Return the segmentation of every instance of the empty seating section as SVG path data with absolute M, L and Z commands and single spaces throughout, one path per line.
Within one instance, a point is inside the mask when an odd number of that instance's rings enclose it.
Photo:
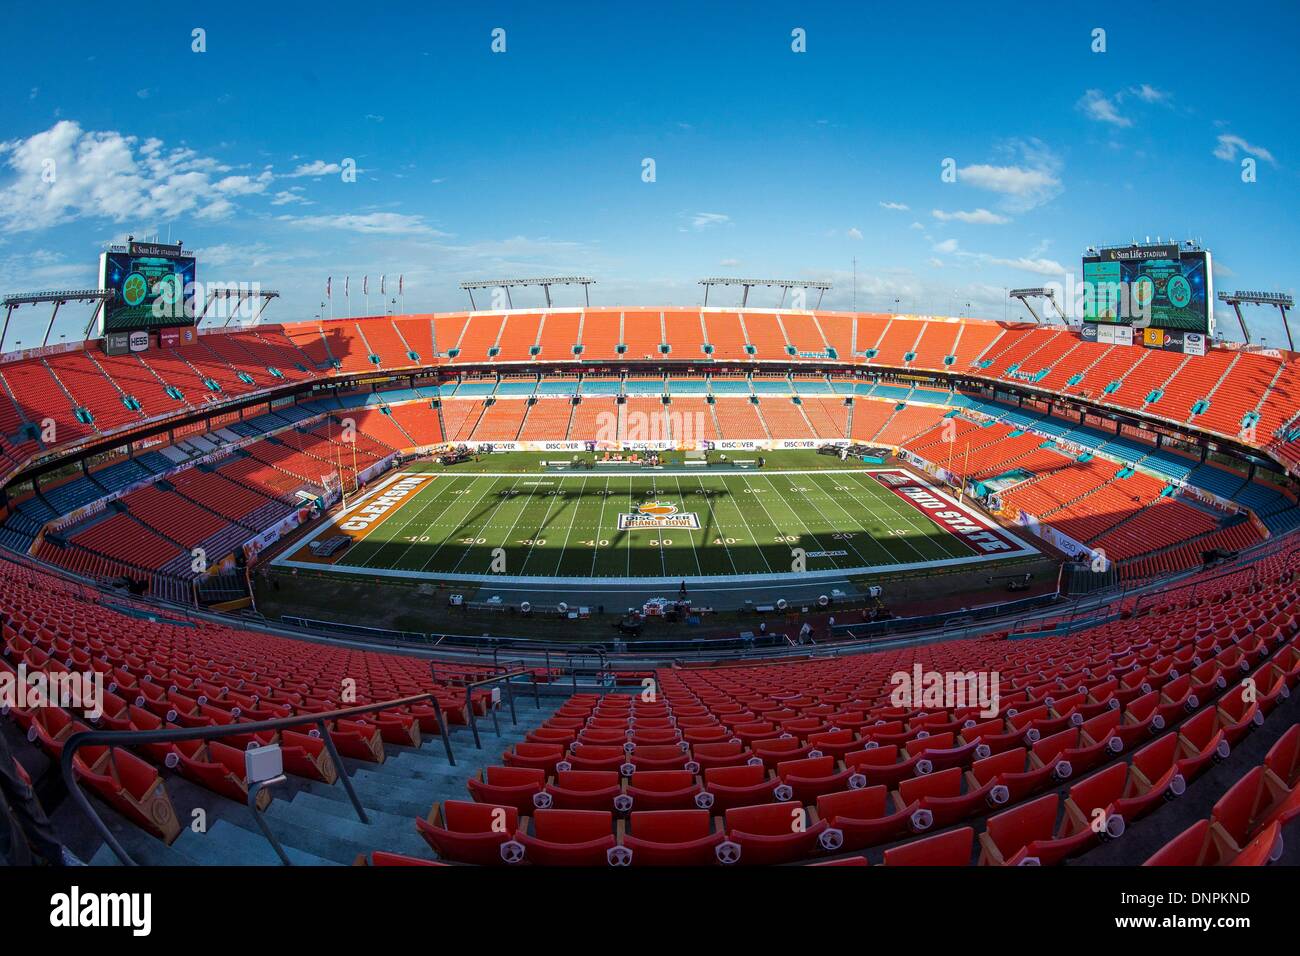
M 848 407 L 841 398 L 804 397 L 802 401 L 802 409 L 816 436 L 825 439 L 843 439 L 848 437 Z
M 760 360 L 788 359 L 787 341 L 777 317 L 770 313 L 763 313 L 744 311 L 740 317 L 747 335 L 748 343 L 756 349 L 755 357 Z
M 779 320 L 789 344 L 795 351 L 795 358 L 820 357 L 825 355 L 828 346 L 823 337 L 813 316 L 806 313 L 790 313 L 781 316 Z
M 498 313 L 478 313 L 470 316 L 468 323 L 460 339 L 457 361 L 463 363 L 482 363 L 491 360 L 490 351 L 497 345 L 501 331 L 505 324 L 507 317 Z
M 543 361 L 571 361 L 575 358 L 573 350 L 578 343 L 578 334 L 581 318 L 580 313 L 564 312 L 551 312 L 546 315 L 541 328 L 540 349 L 537 358 Z
M 1129 355 L 1129 368 L 1122 374 L 1120 386 L 1106 396 L 1108 403 L 1131 409 L 1142 409 L 1150 396 L 1170 378 L 1184 361 L 1186 357 L 1173 353 L 1144 349 L 1136 362 Z
M 534 360 L 532 350 L 537 343 L 542 316 L 538 314 L 512 314 L 507 316 L 497 344 L 498 350 L 493 358 L 493 362 L 525 362 Z
M 913 354 L 913 348 L 925 327 L 925 322 L 893 317 L 875 345 L 878 354 L 869 358 L 868 362 L 873 365 L 902 366 L 909 364 L 907 357 Z M 860 339 L 859 348 L 863 348 L 864 344 Z
M 660 310 L 627 310 L 623 316 L 623 343 L 625 347 L 624 358 L 631 360 L 654 360 L 663 358 L 660 348 L 664 341 Z
M 394 419 L 391 406 L 383 409 L 371 406 L 363 408 L 347 410 L 338 416 L 344 421 L 351 419 L 360 432 L 380 443 L 388 450 L 403 450 L 417 443 Z
M 255 517 L 259 511 L 278 517 L 285 513 L 284 505 L 266 495 L 231 480 L 214 471 L 202 471 L 196 468 L 178 472 L 168 479 L 178 493 L 195 502 L 200 502 L 230 520 L 236 522 Z M 252 526 L 257 528 L 260 523 L 254 520 Z
M 87 352 L 70 352 L 48 357 L 47 364 L 51 372 L 68 392 L 76 406 L 89 410 L 94 418 L 95 427 L 101 431 L 108 431 L 140 423 L 144 417 L 141 412 L 130 408 L 124 403 L 122 394 Z
M 161 569 L 173 563 L 178 556 L 184 557 L 188 565 L 189 556 L 175 542 L 145 527 L 127 514 L 113 513 L 93 518 L 81 526 L 68 529 L 67 536 L 73 546 L 142 570 Z M 66 566 L 67 549 L 51 547 L 42 550 L 41 556 Z
M 612 397 L 587 397 L 574 407 L 568 437 L 571 440 L 617 441 L 620 418 L 618 405 Z
M 507 399 L 498 401 L 486 407 L 469 437 L 476 441 L 512 441 L 516 440 L 528 409 L 527 400 L 517 399 Z
M 890 315 L 683 309 L 598 308 L 509 313 L 482 313 L 340 319 L 206 333 L 179 345 L 121 357 L 71 351 L 8 362 L 0 372 L 0 465 L 38 447 L 28 441 L 36 422 L 53 421 L 55 445 L 129 427 L 188 406 L 201 407 L 330 374 L 374 371 L 396 369 L 425 365 L 573 360 L 579 343 L 581 361 L 658 360 L 701 360 L 793 362 L 825 357 L 857 365 L 971 372 L 980 377 L 1065 393 L 1209 430 L 1268 449 L 1286 464 L 1300 463 L 1300 445 L 1286 429 L 1300 414 L 1300 386 L 1294 364 L 1260 352 L 1217 347 L 1204 356 L 1086 342 L 1062 329 L 969 320 L 922 319 Z
M 715 424 L 711 407 L 704 398 L 678 396 L 673 398 L 668 410 L 669 420 L 672 436 L 675 440 L 684 441 L 716 440 L 721 437 Z
M 446 362 L 452 362 L 451 352 L 459 347 L 470 317 L 466 314 L 436 315 L 433 320 L 434 334 L 434 342 L 438 356 Z
M 407 354 L 409 350 L 391 320 L 384 318 L 357 324 L 360 335 L 367 348 L 366 360 L 375 368 L 371 355 L 378 356 L 378 366 L 387 369 L 407 367 L 417 364 Z
M 1257 728 L 1270 728 L 1268 755 L 1248 762 L 1226 793 L 1215 794 L 1212 815 L 1172 841 L 1150 863 L 1265 863 L 1278 855 L 1280 830 L 1300 817 L 1300 730 L 1271 714 L 1300 682 L 1300 555 L 1283 548 L 1239 572 L 1202 577 L 1145 605 L 1127 604 L 1123 616 L 1075 633 L 1015 643 L 999 635 L 816 660 L 673 667 L 656 671 L 656 697 L 578 693 L 466 785 L 472 801 L 450 800 L 413 822 L 439 856 L 451 862 L 528 865 L 746 865 L 819 861 L 895 865 L 1055 865 L 1107 845 L 1117 849 L 1154 814 L 1168 821 L 1189 791 L 1204 801 L 1210 767 L 1232 758 L 1238 744 Z M 980 713 L 981 704 L 898 703 L 895 673 L 998 673 L 998 715 Z M 489 827 L 492 816 L 509 820 L 507 827 Z
M 962 327 L 959 323 L 949 322 L 928 321 L 924 323 L 924 329 L 921 334 L 919 342 L 914 346 L 915 356 L 909 364 L 917 367 L 939 369 L 945 368 L 948 356 L 953 355 L 957 337 Z
M 665 343 L 671 348 L 668 358 L 674 361 L 702 361 L 707 357 L 703 348 L 705 344 L 704 330 L 699 311 L 664 310 L 664 323 L 667 336 Z
M 702 315 L 707 333 L 707 344 L 713 347 L 712 357 L 732 361 L 741 361 L 753 358 L 746 350 L 747 341 L 745 331 L 742 327 L 740 317 L 737 313 L 703 310 Z
M 889 402 L 875 401 L 858 397 L 852 408 L 851 437 L 854 441 L 868 443 L 873 442 L 880 431 L 896 412 L 896 404 Z
M 417 448 L 436 444 L 444 440 L 439 418 L 439 410 L 427 402 L 410 402 L 390 406 L 391 416 Z
M 326 334 L 319 323 L 308 324 L 304 323 L 285 328 L 284 333 L 289 342 L 310 360 L 312 367 L 321 370 L 327 370 L 332 366 L 335 360 L 327 343 Z
M 713 407 L 716 415 L 720 437 L 724 439 L 755 439 L 768 437 L 758 411 L 758 407 L 747 399 L 735 398 L 717 398 Z
M 482 403 L 473 401 L 452 399 L 441 403 L 441 410 L 446 440 L 452 442 L 467 440 L 482 410 Z
M 584 361 L 607 361 L 621 358 L 618 348 L 622 343 L 622 314 L 620 310 L 605 310 L 603 311 L 587 311 L 581 322 L 581 343 L 582 349 L 579 358 Z
M 1171 498 L 1161 497 L 1144 506 L 1118 527 L 1087 539 L 1095 547 L 1103 550 L 1111 560 L 1121 560 L 1158 550 L 1217 529 L 1218 523 L 1214 518 L 1198 509 Z M 1110 515 L 1109 522 L 1114 523 L 1115 517 Z
M 6 382 L 8 391 L 16 400 L 22 420 L 36 424 L 37 434 L 47 445 L 52 446 L 83 438 L 93 433 L 93 427 L 76 418 L 74 402 L 54 377 L 46 365 L 38 361 L 19 361 L 4 365 L 0 370 Z
M 188 548 L 195 547 L 225 527 L 221 518 L 173 491 L 163 490 L 156 484 L 135 490 L 121 500 L 131 515 L 148 526 L 159 535 L 169 538 Z
M 1173 377 L 1162 386 L 1162 394 L 1158 399 L 1146 406 L 1146 411 L 1179 422 L 1194 421 L 1194 409 L 1201 402 L 1210 398 L 1224 374 L 1233 361 L 1234 355 L 1225 351 L 1210 351 L 1207 355 L 1185 362 Z
M 660 397 L 632 396 L 627 399 L 620 416 L 620 424 L 618 435 L 619 441 L 655 441 L 667 439 L 667 421 L 665 417 L 665 408 Z
M 435 357 L 432 316 L 425 316 L 392 319 L 394 326 L 409 350 L 415 352 L 419 360 L 410 364 L 433 364 Z
M 126 614 L 102 605 L 100 592 L 6 560 L 0 564 L 0 599 L 7 611 L 0 635 L 0 667 L 11 672 L 21 665 L 54 673 L 74 668 L 102 673 L 106 687 L 97 729 L 126 730 L 196 728 L 322 712 L 356 703 L 369 703 L 434 692 L 451 724 L 465 723 L 466 690 L 430 680 L 429 661 L 291 640 L 209 621 L 158 617 L 156 607 L 118 601 Z M 182 830 L 169 792 L 177 774 L 243 813 L 247 786 L 241 749 L 255 741 L 250 735 L 221 741 L 142 745 L 131 749 L 88 747 L 77 752 L 75 770 L 86 792 L 156 839 L 170 844 Z M 419 741 L 419 732 L 440 733 L 430 704 L 417 704 L 325 726 L 342 754 L 383 761 L 382 740 Z M 258 735 L 255 742 L 280 744 L 286 772 L 302 780 L 335 781 L 338 772 L 312 724 L 301 729 Z M 68 735 L 89 725 L 96 716 L 74 708 L 8 709 L 8 717 L 55 761 Z M 455 665 L 450 673 L 471 680 L 486 673 L 474 665 Z M 473 692 L 471 705 L 486 714 L 487 692 Z
M 901 446 L 916 437 L 938 426 L 946 411 L 945 409 L 921 405 L 907 405 L 896 409 L 871 441 L 887 446 Z
M 958 369 L 967 369 L 983 356 L 994 350 L 998 341 L 1007 331 L 997 324 L 979 323 L 963 323 L 954 348 L 955 359 L 951 367 Z
M 553 441 L 564 440 L 567 436 L 571 416 L 574 406 L 569 398 L 542 398 L 532 403 L 529 407 L 518 436 L 519 441 Z
M 833 349 L 838 360 L 842 362 L 850 362 L 855 360 L 853 356 L 853 343 L 855 320 L 853 316 L 841 314 L 822 314 L 817 317 L 817 322 L 828 345 Z
M 816 437 L 800 407 L 789 398 L 776 395 L 768 395 L 761 399 L 758 409 L 766 424 L 767 432 L 772 435 L 794 438 L 805 438 Z
M 151 418 L 184 410 L 188 404 L 184 393 L 178 398 L 167 393 L 167 385 L 151 367 L 147 365 L 136 355 L 111 356 L 101 353 L 94 356 L 95 360 L 103 371 L 114 381 L 123 394 L 132 398 L 139 403 L 144 418 Z

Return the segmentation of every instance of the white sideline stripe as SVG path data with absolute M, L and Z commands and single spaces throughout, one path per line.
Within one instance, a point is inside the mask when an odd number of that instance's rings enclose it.
M 369 575 L 415 580 L 476 582 L 488 586 L 499 584 L 583 586 L 601 585 L 659 587 L 679 584 L 683 580 L 696 586 L 748 583 L 756 579 L 780 582 L 846 579 L 851 576 L 892 574 L 904 571 L 974 565 L 1037 554 L 1038 550 L 974 510 L 963 505 L 925 479 L 910 475 L 915 483 L 925 486 L 931 493 L 961 510 L 974 521 L 994 530 L 1019 546 L 1021 550 L 960 558 L 798 572 L 757 572 L 728 575 L 653 577 L 591 577 L 517 576 L 450 573 L 371 568 L 340 564 L 324 565 L 290 560 L 282 555 L 271 562 L 272 566 L 364 576 Z M 331 529 L 334 524 L 392 482 L 407 476 L 437 474 L 426 472 L 400 472 L 367 493 L 352 506 L 336 515 L 296 546 L 295 552 Z M 819 474 L 897 472 L 899 468 L 869 468 L 779 472 L 773 474 Z M 521 478 L 521 474 L 490 474 L 463 472 L 460 478 L 492 477 Z M 753 472 L 737 472 L 748 476 Z

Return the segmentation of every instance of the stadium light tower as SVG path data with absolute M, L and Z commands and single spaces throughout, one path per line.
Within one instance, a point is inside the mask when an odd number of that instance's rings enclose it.
M 586 306 L 590 308 L 589 287 L 596 280 L 585 276 L 551 276 L 536 278 L 517 278 L 486 280 L 475 280 L 460 282 L 460 288 L 468 292 L 471 303 L 471 310 L 478 311 L 472 294 L 474 289 L 486 289 L 501 288 L 505 290 L 509 307 L 513 309 L 510 291 L 512 287 L 540 286 L 544 292 L 547 308 L 553 307 L 549 288 L 553 285 L 582 285 Z
M 1064 315 L 1058 304 L 1053 290 L 1045 287 L 1031 288 L 1012 289 L 1009 293 L 1009 298 L 1020 300 L 1033 317 L 1036 324 L 1043 324 L 1043 320 L 1031 304 L 1031 300 L 1038 298 L 1046 299 L 1051 305 L 1063 323 L 1068 325 L 1068 321 Z
M 234 299 L 236 304 L 230 311 L 221 327 L 226 328 L 232 319 L 239 313 L 245 302 L 261 299 L 261 304 L 250 324 L 255 325 L 259 322 L 262 314 L 273 299 L 281 297 L 278 291 L 247 286 L 243 287 L 212 288 L 202 310 L 196 318 L 195 326 L 201 325 L 213 302 L 219 299 L 227 301 Z
M 46 346 L 60 307 L 70 302 L 85 303 L 96 303 L 91 318 L 91 325 L 95 321 L 105 302 L 113 298 L 115 294 L 112 290 L 84 289 L 83 290 L 51 291 L 7 296 L 0 302 L 6 310 L 3 326 L 0 330 L 0 352 L 2 352 L 13 312 L 22 305 L 52 304 L 52 309 L 40 347 Z M 89 335 L 90 325 L 88 323 L 85 335 Z
M 766 287 L 777 287 L 782 289 L 781 302 L 778 307 L 783 307 L 787 290 L 792 288 L 815 289 L 819 291 L 818 304 L 814 307 L 819 309 L 825 291 L 833 287 L 829 281 L 805 280 L 768 279 L 714 277 L 699 280 L 705 291 L 704 304 L 707 308 L 708 293 L 711 286 L 734 286 L 738 285 L 742 287 L 742 308 L 746 306 L 750 288 L 757 286 Z
M 1276 306 L 1280 312 L 1290 351 L 1295 351 L 1288 319 L 1288 310 L 1294 306 L 1293 296 L 1283 293 L 1253 292 L 1237 291 L 1232 293 L 1219 292 L 1218 299 L 1232 306 L 1236 313 L 1246 344 L 1250 344 L 1250 337 L 1240 305 L 1244 303 Z

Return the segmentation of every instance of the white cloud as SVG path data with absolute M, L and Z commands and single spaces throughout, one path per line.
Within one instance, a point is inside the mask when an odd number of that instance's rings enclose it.
M 1118 101 L 1113 101 L 1097 89 L 1088 89 L 1076 105 L 1084 114 L 1094 121 L 1106 123 L 1119 127 L 1128 127 L 1133 125 L 1132 120 L 1121 115 L 1118 111 Z
M 1020 162 L 1010 165 L 975 164 L 958 169 L 958 182 L 1003 195 L 1003 205 L 1011 212 L 1024 212 L 1048 201 L 1060 193 L 1063 187 L 1059 175 L 1061 164 L 1059 158 L 1046 146 L 1037 139 L 1014 140 L 1002 147 L 1002 151 L 1015 155 Z
M 1167 102 L 1170 98 L 1170 94 L 1144 83 L 1138 86 L 1129 88 L 1129 93 L 1137 97 L 1145 102 L 1154 104 Z
M 366 234 L 443 236 L 447 234 L 438 232 L 424 222 L 422 216 L 383 212 L 376 212 L 362 215 L 356 214 L 327 215 L 298 217 L 280 216 L 280 220 L 299 227 L 319 229 L 336 229 Z
M 86 218 L 102 218 L 116 222 L 173 219 L 186 214 L 207 220 L 223 218 L 235 209 L 229 198 L 263 191 L 269 181 L 269 170 L 256 177 L 221 175 L 231 171 L 228 166 L 187 148 L 165 148 L 161 140 L 150 139 L 139 145 L 136 138 L 114 131 L 86 131 L 76 122 L 64 120 L 31 137 L 0 143 L 6 174 L 0 184 L 0 223 L 13 231 L 37 230 Z
M 923 224 L 917 221 L 913 221 L 909 227 L 909 229 L 914 230 L 923 231 L 925 228 Z
M 216 190 L 227 195 L 246 195 L 263 193 L 274 177 L 270 169 L 266 169 L 256 177 L 241 175 L 224 177 L 213 185 Z
M 1269 150 L 1261 146 L 1254 145 L 1248 142 L 1241 137 L 1233 134 L 1220 134 L 1217 138 L 1217 143 L 1213 153 L 1215 157 L 1227 161 L 1235 161 L 1239 150 L 1246 155 L 1260 158 L 1275 166 L 1277 165 L 1275 158 Z
M 863 234 L 857 227 L 853 227 L 848 230 L 847 235 L 850 239 L 859 240 L 863 239 Z
M 982 208 L 971 211 L 961 211 L 947 212 L 938 209 L 932 210 L 932 216 L 939 221 L 957 221 L 970 224 L 1004 224 L 1010 221 L 1008 217 L 1003 216 Z
M 285 178 L 317 177 L 341 173 L 342 168 L 339 163 L 328 163 L 322 160 L 317 160 L 310 163 L 299 165 L 292 173 L 286 174 Z
M 692 216 L 691 221 L 692 228 L 697 231 L 700 231 L 721 225 L 729 224 L 731 222 L 730 217 L 724 214 L 705 212 L 697 212 Z
M 270 205 L 277 206 L 286 205 L 295 203 L 312 204 L 295 189 L 293 190 L 279 191 L 275 193 Z
M 900 211 L 909 211 L 909 206 L 902 203 L 891 201 L 881 201 L 877 204 L 882 208 L 889 210 Z
M 988 256 L 981 256 L 980 258 L 992 264 L 1002 266 L 1046 276 L 1062 276 L 1066 271 L 1065 267 L 1056 261 L 1044 258 L 1021 257 L 1017 258 L 1003 258 Z
M 944 264 L 942 260 L 936 257 L 932 257 L 927 260 L 927 264 L 935 268 L 942 268 Z
M 725 267 L 735 267 L 740 265 L 740 260 L 732 258 L 727 258 L 719 261 L 720 266 Z
M 933 250 L 938 253 L 951 254 L 958 251 L 958 241 L 953 238 L 949 238 L 934 245 Z

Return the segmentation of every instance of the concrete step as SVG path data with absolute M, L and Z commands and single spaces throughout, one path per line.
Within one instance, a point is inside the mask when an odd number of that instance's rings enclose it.
M 358 771 L 351 780 L 364 804 L 373 803 L 381 807 L 386 806 L 389 795 L 406 800 L 425 801 L 426 807 L 434 798 L 433 794 L 450 790 L 465 793 L 464 779 L 459 777 L 407 777 L 369 773 L 365 771 Z
M 351 826 L 359 827 L 371 841 L 371 849 L 382 849 L 414 856 L 433 857 L 428 845 L 416 830 L 414 816 L 400 815 L 365 805 L 369 824 L 361 824 L 351 803 L 342 803 L 306 792 L 299 792 L 291 803 L 282 808 L 286 814 L 293 812 L 295 820 L 319 820 L 332 827 L 339 821 Z
M 400 852 L 408 852 L 408 844 L 404 843 L 400 849 L 388 846 L 386 841 L 399 839 L 395 833 L 381 832 L 376 826 L 363 824 L 354 818 L 350 820 L 321 813 L 304 805 L 282 802 L 269 807 L 264 817 L 272 831 L 283 844 L 341 864 L 351 864 L 359 854 L 368 853 L 376 849 L 396 849 Z M 418 850 L 423 841 L 418 844 L 409 844 L 409 849 Z
M 364 807 L 379 807 L 388 814 L 405 816 L 409 820 L 417 816 L 426 816 L 435 801 L 448 798 L 438 796 L 439 789 L 416 790 L 408 791 L 395 789 L 382 782 L 366 782 L 353 780 L 354 787 Z M 332 786 L 316 782 L 303 786 L 302 791 L 341 805 L 355 817 L 355 812 L 345 790 L 338 784 Z M 462 785 L 457 796 L 451 799 L 468 799 L 468 794 Z
M 282 863 L 270 844 L 262 835 L 224 820 L 217 820 L 206 833 L 195 833 L 189 830 L 184 831 L 174 844 L 175 848 L 201 865 L 251 865 L 278 866 Z M 291 845 L 277 833 L 292 864 L 308 866 L 334 865 L 339 861 L 317 855 Z M 249 827 L 257 827 L 250 819 Z
M 115 837 L 135 863 L 141 866 L 198 866 L 196 861 L 176 848 L 148 835 L 138 827 L 113 832 Z M 123 865 L 107 844 L 102 844 L 88 862 L 92 866 L 119 866 Z

